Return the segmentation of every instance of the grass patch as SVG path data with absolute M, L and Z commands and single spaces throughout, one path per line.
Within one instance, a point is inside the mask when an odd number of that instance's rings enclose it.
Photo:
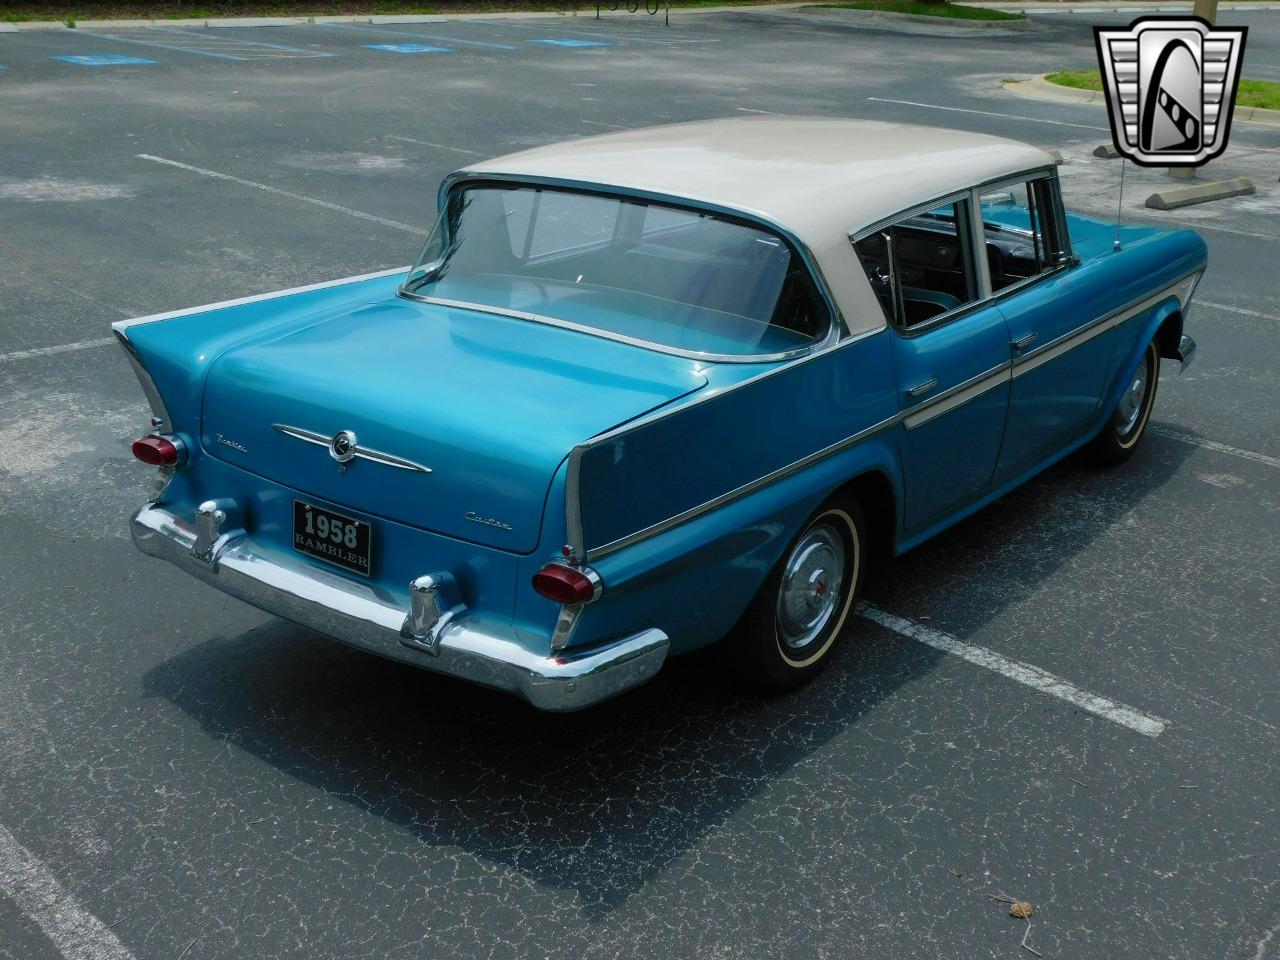
M 1099 70 L 1084 70 L 1082 71 L 1060 71 L 1048 74 L 1046 78 L 1049 82 L 1059 85 L 1073 88 L 1094 91 L 1102 91 L 1102 84 Z
M 913 0 L 860 0 L 860 2 L 832 3 L 816 5 L 825 8 L 835 8 L 880 11 L 913 15 L 972 20 L 993 21 L 1024 20 L 1025 15 L 986 8 L 973 7 L 947 2 L 913 2 Z
M 0 0 L 0 22 L 55 21 L 109 19 L 207 19 L 223 17 L 291 16 L 306 17 L 382 14 L 415 15 L 429 14 L 534 11 L 595 16 L 596 0 L 442 0 L 428 4 L 411 0 L 203 0 L 199 3 L 177 0 L 49 0 Z M 773 0 L 671 0 L 670 11 L 716 5 L 759 5 Z M 641 1 L 638 15 L 644 16 L 645 4 Z M 666 0 L 662 0 L 662 12 L 666 11 Z
M 1280 110 L 1280 82 L 1251 79 L 1242 79 L 1239 84 L 1236 103 L 1240 106 Z M 1061 71 L 1049 74 L 1045 77 L 1051 82 L 1063 86 L 1094 91 L 1103 90 L 1099 70 L 1084 70 L 1082 71 Z

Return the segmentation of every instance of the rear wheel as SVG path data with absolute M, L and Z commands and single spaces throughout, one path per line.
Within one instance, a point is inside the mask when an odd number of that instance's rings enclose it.
M 1112 416 L 1100 434 L 1092 441 L 1090 452 L 1095 460 L 1104 465 L 1118 465 L 1130 457 L 1144 435 L 1154 403 L 1159 377 L 1160 359 L 1154 339 L 1147 347 L 1134 373 L 1127 384 Z
M 795 688 L 818 673 L 839 636 L 861 588 L 867 540 L 863 516 L 856 500 L 841 499 L 828 502 L 811 518 L 775 566 L 736 627 L 730 646 L 736 672 L 750 687 L 767 693 Z

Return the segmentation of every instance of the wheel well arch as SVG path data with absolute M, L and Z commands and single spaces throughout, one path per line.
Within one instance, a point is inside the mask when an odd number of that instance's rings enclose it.
M 1159 356 L 1167 359 L 1175 359 L 1179 357 L 1178 349 L 1183 330 L 1184 322 L 1182 309 L 1174 309 L 1162 321 L 1155 334 L 1155 339 Z
M 898 504 L 893 485 L 887 473 L 877 469 L 870 469 L 843 483 L 834 493 L 832 497 L 851 497 L 857 500 L 861 508 L 871 543 L 870 548 L 875 555 L 888 556 L 893 553 L 898 524 Z

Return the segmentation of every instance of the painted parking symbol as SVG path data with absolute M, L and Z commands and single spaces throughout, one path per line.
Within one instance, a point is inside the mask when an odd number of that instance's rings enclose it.
M 609 43 L 600 41 L 592 41 L 564 38 L 562 39 L 535 39 L 528 41 L 530 43 L 574 48 L 595 47 L 605 47 L 610 45 Z
M 412 43 L 405 44 L 372 44 L 364 45 L 367 49 L 400 54 L 433 53 L 451 53 L 455 51 L 451 48 Z
M 156 61 L 132 56 L 106 54 L 104 55 L 67 55 L 50 57 L 53 59 L 84 66 L 96 67 L 101 66 L 126 65 L 143 65 L 156 63 Z

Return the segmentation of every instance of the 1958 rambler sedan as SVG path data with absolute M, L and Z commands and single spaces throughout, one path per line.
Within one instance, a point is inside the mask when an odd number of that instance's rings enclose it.
M 1195 344 L 1182 332 L 1190 300 L 1207 260 L 1197 234 L 1128 227 L 1116 238 L 1107 224 L 1065 213 L 1053 159 L 1035 147 L 977 134 L 887 123 L 764 117 L 684 124 L 572 141 L 477 164 L 447 177 L 438 193 L 439 218 L 414 266 L 114 324 L 153 409 L 152 432 L 133 444 L 138 459 L 161 468 L 157 494 L 131 520 L 137 546 L 254 605 L 366 650 L 519 694 L 545 710 L 580 709 L 651 678 L 669 656 L 727 638 L 726 656 L 760 689 L 790 688 L 818 671 L 844 628 L 871 558 L 912 548 L 1083 445 L 1104 464 L 1124 461 L 1144 436 L 1163 358 L 1189 362 Z

